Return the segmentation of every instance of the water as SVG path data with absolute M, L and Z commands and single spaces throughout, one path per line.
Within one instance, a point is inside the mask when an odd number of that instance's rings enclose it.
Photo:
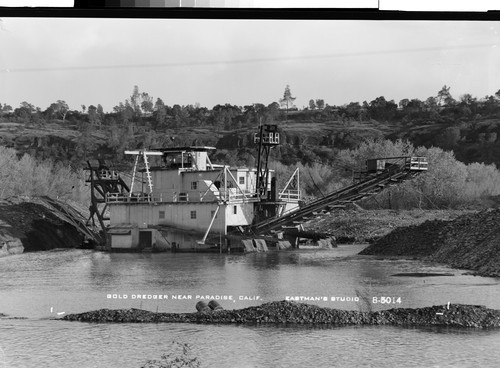
M 451 303 L 478 304 L 500 309 L 500 279 L 476 277 L 464 274 L 463 270 L 452 269 L 439 265 L 401 259 L 381 260 L 368 256 L 355 256 L 364 246 L 356 245 L 321 251 L 307 250 L 303 251 L 237 255 L 199 254 L 111 254 L 80 250 L 70 250 L 23 254 L 0 259 L 0 312 L 12 317 L 26 317 L 26 319 L 0 319 L 0 368 L 11 367 L 139 367 L 149 359 L 159 359 L 162 354 L 173 350 L 172 341 L 191 344 L 193 354 L 207 367 L 328 367 L 332 366 L 437 367 L 497 366 L 500 355 L 500 331 L 488 331 L 420 328 L 366 327 L 318 328 L 259 326 L 210 326 L 189 324 L 91 324 L 51 320 L 67 313 L 74 313 L 103 308 L 140 308 L 165 312 L 193 312 L 200 297 L 219 297 L 221 305 L 226 309 L 241 308 L 290 297 L 319 299 L 309 303 L 335 308 L 362 310 L 398 307 L 417 307 Z M 454 276 L 426 277 L 399 277 L 391 275 L 411 272 L 450 273 Z M 373 303 L 373 297 L 390 297 L 390 303 Z

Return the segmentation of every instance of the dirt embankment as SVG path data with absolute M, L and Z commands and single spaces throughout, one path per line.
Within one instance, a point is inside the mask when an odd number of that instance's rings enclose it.
M 237 310 L 223 310 L 210 312 L 184 313 L 157 313 L 138 309 L 118 310 L 103 309 L 79 314 L 66 315 L 62 320 L 101 323 L 192 323 L 217 324 L 290 324 L 339 326 L 386 325 L 411 327 L 436 326 L 476 328 L 500 328 L 500 311 L 480 306 L 454 304 L 412 309 L 414 308 L 402 308 L 371 312 L 348 311 L 321 307 L 313 305 L 284 301 L 261 304 L 263 305 Z
M 436 220 L 427 221 L 419 225 L 398 228 L 376 241 L 359 254 L 372 255 L 420 257 L 430 260 L 447 264 L 453 267 L 469 269 L 481 276 L 500 277 L 500 209 L 490 209 L 473 214 L 467 214 L 450 221 Z
M 76 248 L 82 245 L 83 238 L 79 231 L 72 225 L 62 220 L 46 207 L 41 204 L 15 199 L 8 201 L 0 201 L 0 256 L 3 256 L 25 252 L 47 250 L 57 248 Z
M 374 241 L 388 234 L 396 228 L 418 225 L 428 220 L 449 220 L 454 219 L 465 213 L 473 213 L 472 211 L 450 210 L 364 210 L 355 206 L 351 206 L 345 210 L 332 211 L 328 214 L 318 215 L 313 219 L 304 224 L 306 230 L 326 233 L 335 236 L 338 243 L 364 243 Z

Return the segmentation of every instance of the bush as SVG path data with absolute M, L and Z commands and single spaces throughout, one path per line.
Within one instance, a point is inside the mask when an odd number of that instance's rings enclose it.
M 140 368 L 176 368 L 180 367 L 195 368 L 200 367 L 201 363 L 197 357 L 191 357 L 191 349 L 189 345 L 185 343 L 181 343 L 174 341 L 172 343 L 172 347 L 174 351 L 169 353 L 163 354 L 160 360 L 150 360 L 144 365 Z
M 83 200 L 81 190 L 84 183 L 84 179 L 83 172 L 76 173 L 68 166 L 48 160 L 38 161 L 28 154 L 23 155 L 20 159 L 16 155 L 16 151 L 10 148 L 0 147 L 0 198 L 7 198 L 11 196 L 39 196 L 46 195 L 63 199 L 73 199 L 79 201 Z
M 457 208 L 477 206 L 488 206 L 491 198 L 500 195 L 500 171 L 493 165 L 487 165 L 480 163 L 465 164 L 456 159 L 453 152 L 434 147 L 427 148 L 423 147 L 414 148 L 411 143 L 401 140 L 394 141 L 368 139 L 356 149 L 345 150 L 339 151 L 332 167 L 326 165 L 316 164 L 309 166 L 298 165 L 301 171 L 301 187 L 306 195 L 313 195 L 317 197 L 334 191 L 351 184 L 352 169 L 357 170 L 364 168 L 367 159 L 389 157 L 414 156 L 423 156 L 427 158 L 428 164 L 428 171 L 411 180 L 389 188 L 375 196 L 360 202 L 363 207 L 372 207 L 397 209 L 428 208 Z M 290 167 L 284 171 L 290 171 Z

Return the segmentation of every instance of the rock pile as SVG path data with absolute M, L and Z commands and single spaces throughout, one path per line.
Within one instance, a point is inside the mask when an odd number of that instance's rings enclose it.
M 0 232 L 0 257 L 8 255 L 19 254 L 23 253 L 24 248 L 20 239 L 12 237 L 9 234 Z M 0 227 L 4 224 L 0 221 Z
M 72 314 L 65 316 L 62 320 L 101 323 L 192 323 L 215 324 L 279 324 L 340 326 L 355 325 L 386 325 L 411 327 L 438 326 L 477 328 L 500 328 L 500 311 L 477 306 L 454 304 L 413 309 L 409 308 L 403 308 L 372 312 L 347 311 L 320 307 L 313 305 L 284 301 L 263 304 L 262 305 L 238 310 L 220 310 L 209 312 L 185 313 L 181 314 L 169 313 L 158 313 L 136 309 L 120 310 L 113 310 L 105 309 L 79 314 Z
M 430 260 L 445 263 L 453 267 L 474 270 L 475 274 L 483 276 L 500 277 L 500 209 L 489 209 L 475 214 L 463 215 L 451 221 L 445 221 L 439 220 L 427 221 L 420 225 L 401 228 L 396 229 L 384 237 L 376 241 L 359 254 L 372 255 L 421 257 Z

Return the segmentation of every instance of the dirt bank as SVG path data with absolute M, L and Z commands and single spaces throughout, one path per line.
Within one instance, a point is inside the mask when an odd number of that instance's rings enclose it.
M 500 209 L 489 209 L 477 213 L 463 215 L 451 221 L 435 220 L 425 222 L 419 225 L 398 228 L 376 241 L 359 254 L 372 255 L 418 257 L 447 264 L 456 268 L 463 268 L 472 270 L 475 274 L 483 276 L 500 277 Z
M 428 220 L 449 220 L 454 219 L 465 213 L 472 213 L 472 211 L 446 210 L 365 210 L 351 205 L 349 209 L 333 211 L 328 214 L 319 215 L 307 222 L 304 226 L 306 230 L 323 232 L 334 236 L 339 243 L 364 243 L 374 241 L 386 235 L 395 229 L 395 228 L 420 224 Z
M 75 248 L 81 246 L 83 238 L 77 229 L 72 225 L 62 220 L 58 217 L 49 209 L 41 204 L 17 198 L 8 200 L 0 201 L 0 256 L 25 252 L 47 250 L 57 248 Z
M 157 313 L 138 309 L 118 310 L 103 309 L 91 312 L 67 315 L 62 320 L 101 323 L 193 323 L 216 324 L 294 324 L 338 326 L 359 325 L 386 325 L 411 327 L 436 326 L 486 328 L 500 328 L 500 311 L 490 309 L 480 306 L 462 305 L 458 304 L 435 306 L 415 309 L 409 308 L 392 309 L 374 312 L 347 311 L 320 307 L 312 305 L 285 301 L 261 304 L 263 305 L 237 310 L 223 310 L 206 313 L 185 313 L 181 314 L 169 313 Z

